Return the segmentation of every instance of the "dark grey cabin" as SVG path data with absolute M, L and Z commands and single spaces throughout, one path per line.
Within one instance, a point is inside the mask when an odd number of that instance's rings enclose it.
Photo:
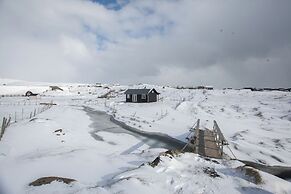
M 158 93 L 154 88 L 152 89 L 129 89 L 125 91 L 126 98 L 126 102 L 144 103 L 153 102 L 157 102 L 158 100 L 158 95 L 161 93 Z

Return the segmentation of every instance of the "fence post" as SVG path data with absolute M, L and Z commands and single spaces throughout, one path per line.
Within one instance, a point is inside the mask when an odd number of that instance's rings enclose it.
M 4 133 L 5 127 L 6 119 L 7 118 L 3 117 L 2 128 L 1 126 L 0 137 L 0 141 Z
M 7 122 L 7 128 L 10 124 L 11 118 L 10 116 Z
M 8 118 L 10 119 L 8 119 L 4 117 L 3 116 L 3 120 L 0 133 L 0 140 L 1 140 L 7 127 L 10 125 L 11 117 Z
M 3 120 L 0 134 L 0 139 L 2 136 L 2 134 L 4 130 L 5 122 L 5 117 L 3 117 Z

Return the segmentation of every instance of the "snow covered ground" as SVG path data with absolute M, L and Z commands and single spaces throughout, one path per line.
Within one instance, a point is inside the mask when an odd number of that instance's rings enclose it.
M 92 130 L 89 126 L 90 120 L 81 107 L 61 106 L 63 107 L 54 107 L 38 115 L 32 120 L 27 120 L 11 125 L 8 129 L 1 141 L 0 148 L 1 152 L 0 159 L 1 163 L 0 168 L 0 175 L 3 186 L 8 185 L 9 192 L 14 193 L 22 193 L 24 188 L 27 188 L 27 184 L 40 177 L 45 176 L 52 176 L 54 175 L 73 178 L 84 184 L 88 185 L 101 184 L 112 177 L 115 173 L 119 173 L 129 168 L 134 168 L 146 161 L 146 157 L 141 157 L 138 151 L 141 151 L 143 147 L 128 154 L 120 154 L 141 141 L 127 134 L 113 134 L 106 132 L 102 132 L 98 133 L 105 141 L 97 141 L 91 137 L 90 132 Z M 56 130 L 62 129 L 60 132 Z
M 155 86 L 161 94 L 161 101 L 149 104 L 145 104 L 123 103 L 124 96 L 113 98 L 107 101 L 107 105 L 115 114 L 116 118 L 134 127 L 147 131 L 157 131 L 168 134 L 181 140 L 185 140 L 189 130 L 199 117 L 202 127 L 212 129 L 213 125 L 215 119 L 230 144 L 230 147 L 238 158 L 271 165 L 291 165 L 291 94 L 286 92 L 254 92 L 246 90 L 215 90 L 211 91 L 197 90 L 180 90 Z M 224 150 L 231 156 L 227 148 Z
M 70 187 L 58 182 L 53 182 L 52 184 L 41 187 L 32 187 L 28 192 L 49 194 L 54 192 L 59 193 L 78 193 L 87 194 L 99 193 L 103 194 L 118 193 L 134 194 L 137 193 L 184 193 L 188 194 L 193 193 L 231 193 L 235 194 L 244 193 L 254 193 L 258 194 L 275 193 L 291 193 L 291 188 L 290 183 L 263 172 L 259 172 L 261 184 L 256 184 L 256 179 L 243 173 L 238 162 L 229 162 L 218 160 L 212 161 L 208 161 L 193 154 L 188 153 L 173 157 L 169 156 L 161 156 L 161 162 L 155 168 L 147 164 L 128 170 L 115 176 L 106 184 L 102 186 L 87 186 L 77 183 L 72 184 Z
M 194 154 L 183 154 L 173 158 L 165 156 L 161 157 L 162 161 L 156 168 L 142 164 L 153 161 L 164 149 L 153 148 L 136 137 L 130 134 L 113 132 L 116 127 L 113 123 L 100 121 L 101 131 L 94 131 L 92 118 L 84 111 L 84 106 L 103 111 L 114 116 L 114 118 L 140 130 L 148 132 L 160 132 L 184 141 L 194 123 L 200 117 L 202 127 L 212 128 L 213 120 L 217 121 L 235 155 L 240 159 L 273 165 L 291 166 L 291 94 L 286 92 L 253 92 L 245 90 L 215 90 L 211 91 L 183 89 L 179 90 L 168 87 L 145 85 L 127 86 L 111 85 L 59 84 L 65 91 L 47 91 L 48 86 L 58 84 L 31 83 L 9 80 L 1 80 L 0 94 L 13 94 L 40 87 L 47 88 L 41 92 L 41 97 L 37 104 L 53 100 L 57 105 L 38 115 L 33 120 L 26 119 L 12 124 L 6 131 L 0 143 L 0 187 L 9 194 L 34 193 L 144 193 L 150 192 L 155 193 L 226 193 L 291 193 L 291 183 L 260 171 L 264 183 L 260 185 L 253 184 L 243 174 L 235 169 L 241 163 L 219 160 L 219 165 L 211 161 L 206 161 Z M 154 87 L 161 93 L 160 102 L 145 104 L 124 103 L 125 97 L 122 92 L 129 87 L 148 88 Z M 0 116 L 4 116 L 29 106 L 22 104 L 27 100 L 22 97 L 0 97 Z M 38 187 L 27 186 L 31 182 L 44 176 L 57 176 L 71 178 L 78 181 L 71 185 L 55 182 L 51 184 Z M 220 177 L 215 178 L 207 176 L 202 170 L 208 167 L 215 169 Z M 92 134 L 95 134 L 103 140 L 96 139 Z M 16 92 L 15 86 L 22 88 Z M 33 103 L 27 110 L 35 107 Z M 226 148 L 226 153 L 233 157 Z

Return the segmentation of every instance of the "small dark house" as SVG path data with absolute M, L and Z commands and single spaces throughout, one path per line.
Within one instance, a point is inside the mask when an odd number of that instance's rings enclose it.
M 39 94 L 36 94 L 30 91 L 27 91 L 25 94 L 25 96 L 29 96 L 27 97 L 32 96 L 37 96 Z
M 126 102 L 144 103 L 150 102 L 154 102 L 158 101 L 158 95 L 161 93 L 158 93 L 154 88 L 152 89 L 129 89 L 125 91 L 126 98 Z

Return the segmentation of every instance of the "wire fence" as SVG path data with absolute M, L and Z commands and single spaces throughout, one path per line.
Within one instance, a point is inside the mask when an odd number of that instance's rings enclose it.
M 29 119 L 31 119 L 36 116 L 36 115 L 41 113 L 51 108 L 55 104 L 51 101 L 50 103 L 40 103 L 40 106 L 36 108 L 35 108 L 30 112 L 27 114 L 26 115 L 23 108 L 22 108 L 20 113 L 15 111 L 14 114 L 9 114 L 9 116 L 7 117 L 3 117 L 0 132 L 0 142 L 4 134 L 6 129 L 10 126 L 10 124 L 18 122 L 22 120 Z
M 26 118 L 29 118 L 31 112 L 35 111 L 33 110 L 38 108 L 40 109 L 43 107 L 40 100 L 36 99 L 33 100 L 20 98 L 2 98 L 0 101 L 0 125 L 2 125 L 2 118 L 4 117 L 9 118 L 10 116 L 13 121 L 17 121 L 22 120 Z

